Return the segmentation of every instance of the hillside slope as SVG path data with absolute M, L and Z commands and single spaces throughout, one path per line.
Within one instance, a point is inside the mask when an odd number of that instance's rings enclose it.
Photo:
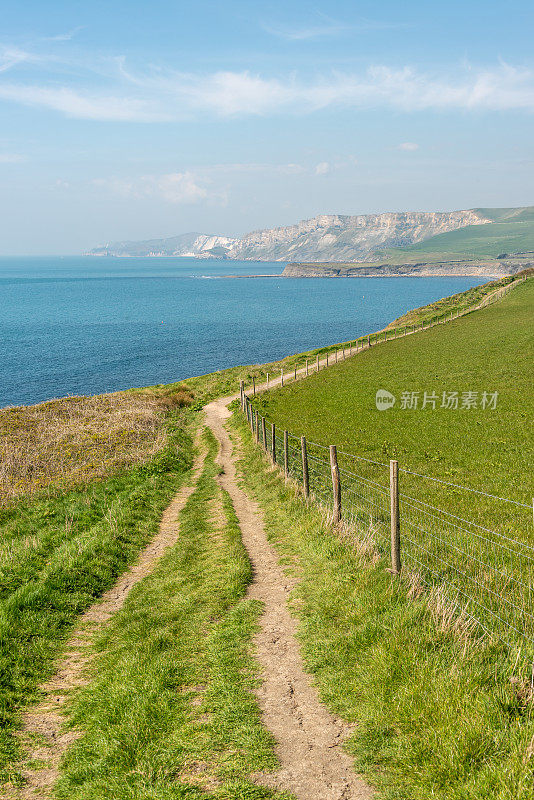
M 534 250 L 534 208 L 519 209 L 477 209 L 477 212 L 489 218 L 493 217 L 492 222 L 481 227 L 471 225 L 454 231 L 438 234 L 423 242 L 404 248 L 402 253 L 398 251 L 391 251 L 392 260 L 405 260 L 407 256 L 427 256 L 431 258 L 439 257 L 440 260 L 448 256 L 459 255 L 481 257 L 496 257 L 502 254 L 521 253 Z
M 447 324 L 364 351 L 357 357 L 337 364 L 302 381 L 261 396 L 262 413 L 278 427 L 322 445 L 337 444 L 341 450 L 380 462 L 396 457 L 404 468 L 530 504 L 530 481 L 533 445 L 532 419 L 534 415 L 531 366 L 534 355 L 534 280 L 530 278 L 498 303 Z M 498 407 L 491 412 L 480 407 L 453 410 L 441 406 L 442 392 L 478 392 L 478 399 L 485 392 L 498 392 Z M 450 504 L 449 510 L 465 516 L 465 496 L 455 497 L 430 484 L 425 484 L 426 497 L 437 505 Z M 499 508 L 494 520 L 487 517 L 495 512 L 493 505 L 478 499 L 468 511 L 480 524 L 500 526 L 507 519 Z M 386 412 L 376 411 L 375 396 L 378 389 L 386 389 L 397 398 L 396 404 Z M 420 403 L 416 409 L 403 408 L 400 400 L 402 392 L 419 392 Z M 519 537 L 525 529 L 531 539 L 531 518 L 518 517 L 513 532 Z M 436 407 L 421 408 L 424 392 L 435 393 L 439 400 Z

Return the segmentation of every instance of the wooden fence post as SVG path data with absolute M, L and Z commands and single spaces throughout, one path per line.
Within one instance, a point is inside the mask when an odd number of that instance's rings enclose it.
M 284 372 L 282 367 L 281 372 L 281 385 L 283 388 L 284 384 Z
M 370 335 L 369 334 L 367 338 L 367 342 L 369 349 L 371 346 L 371 342 Z
M 329 362 L 329 355 L 327 350 L 326 355 L 326 365 L 328 368 Z
M 266 376 L 266 384 L 268 390 L 269 388 L 269 374 L 267 371 Z
M 297 367 L 295 364 L 294 371 L 294 379 L 296 382 L 297 378 Z
M 306 359 L 306 365 L 305 369 L 306 373 L 306 377 L 310 376 L 309 375 L 309 366 L 308 359 Z
M 288 431 L 284 429 L 284 435 L 283 439 L 284 443 L 284 470 L 285 478 L 287 479 L 289 475 L 289 460 L 288 437 Z
M 398 480 L 398 461 L 394 460 L 390 460 L 390 498 L 391 520 L 391 570 L 393 574 L 399 574 L 401 570 L 400 547 L 400 528 L 399 505 Z
M 306 439 L 303 435 L 301 438 L 302 466 L 303 472 L 303 482 L 304 494 L 307 499 L 309 496 L 309 482 L 308 463 L 306 443 Z
M 264 417 L 262 415 L 261 419 L 262 437 L 262 442 L 264 451 L 267 451 L 267 444 L 266 425 L 266 421 Z
M 341 487 L 339 470 L 337 460 L 337 450 L 335 445 L 330 445 L 330 459 L 333 490 L 333 521 L 335 525 L 341 521 Z
M 318 372 L 320 368 L 320 359 L 319 354 L 317 354 L 316 361 L 316 371 Z
M 255 397 L 256 393 L 256 390 L 255 377 L 253 377 L 253 394 Z
M 240 402 L 241 408 L 244 412 L 244 382 L 242 379 L 240 382 Z
M 275 424 L 273 421 L 271 431 L 271 440 L 272 460 L 273 464 L 276 464 L 276 435 Z

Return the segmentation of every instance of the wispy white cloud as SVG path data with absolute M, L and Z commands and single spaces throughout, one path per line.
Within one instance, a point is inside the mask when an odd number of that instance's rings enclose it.
M 316 165 L 315 170 L 315 175 L 323 175 L 327 174 L 330 170 L 330 164 L 327 162 L 321 162 Z
M 419 144 L 412 142 L 403 142 L 398 145 L 398 149 L 409 152 L 413 152 L 419 149 Z
M 10 164 L 21 163 L 27 160 L 26 157 L 20 154 L 12 153 L 0 153 L 0 164 Z
M 286 111 L 306 113 L 334 107 L 370 108 L 375 107 L 391 107 L 406 111 L 439 110 L 534 110 L 534 72 L 501 64 L 497 69 L 480 71 L 468 70 L 466 74 L 449 78 L 421 73 L 409 67 L 396 70 L 383 66 L 371 67 L 362 75 L 337 73 L 312 81 L 301 81 L 294 77 L 286 79 L 265 78 L 250 73 L 221 72 L 206 76 L 187 76 L 185 80 L 177 79 L 174 87 L 175 95 L 188 101 L 189 106 L 198 110 L 208 110 L 224 116 L 240 114 L 268 114 Z
M 34 62 L 38 60 L 37 56 L 31 53 L 16 47 L 0 47 L 0 73 L 11 69 L 25 62 Z
M 330 18 L 322 14 L 317 14 L 318 23 L 307 26 L 293 27 L 282 25 L 263 23 L 262 27 L 268 33 L 280 38 L 290 41 L 302 41 L 339 35 L 349 29 L 348 25 Z
M 534 111 L 534 70 L 501 63 L 492 68 L 461 67 L 449 72 L 422 72 L 412 67 L 394 68 L 382 65 L 373 66 L 360 73 L 332 72 L 306 79 L 294 74 L 273 77 L 245 71 L 221 71 L 204 74 L 179 72 L 161 67 L 138 71 L 127 69 L 123 58 L 86 66 L 77 64 L 75 70 L 49 56 L 50 75 L 41 68 L 39 82 L 0 82 L 0 100 L 53 110 L 70 117 L 105 121 L 152 122 L 185 120 L 204 116 L 229 117 L 286 114 L 308 114 L 327 109 L 353 109 L 390 108 L 406 112 L 431 111 Z M 45 61 L 48 57 L 10 48 L 0 49 L 0 72 L 14 71 L 22 63 Z
M 406 25 L 362 18 L 355 22 L 343 22 L 332 18 L 325 14 L 318 12 L 314 16 L 312 23 L 307 25 L 295 26 L 273 23 L 263 23 L 262 28 L 268 33 L 287 41 L 304 41 L 337 36 L 348 33 L 361 33 L 376 30 L 383 30 L 402 27 L 406 27 Z
M 73 39 L 85 26 L 78 26 L 73 29 L 64 33 L 59 34 L 47 37 L 42 37 L 41 40 L 43 41 L 56 42 L 69 41 Z
M 43 86 L 27 86 L 0 83 L 0 99 L 6 100 L 24 105 L 44 108 L 60 112 L 69 117 L 88 120 L 152 122 L 173 119 L 161 109 L 153 107 L 147 99 L 130 96 L 116 96 L 78 91 L 66 87 L 54 88 Z
M 153 198 L 170 204 L 193 205 L 206 204 L 218 206 L 225 206 L 234 191 L 252 178 L 254 182 L 268 178 L 284 181 L 288 177 L 298 177 L 309 180 L 356 163 L 353 157 L 341 159 L 337 158 L 330 162 L 323 161 L 317 164 L 277 163 L 261 163 L 255 162 L 210 164 L 168 173 L 121 177 L 111 176 L 94 179 L 89 183 L 96 188 L 123 198 L 138 199 Z M 65 186 L 58 181 L 57 186 Z
M 160 196 L 168 202 L 173 203 L 195 204 L 204 201 L 210 197 L 210 193 L 206 187 L 201 184 L 193 173 L 188 172 L 166 174 L 156 178 L 147 179 L 147 188 Z
M 168 203 L 174 204 L 195 205 L 204 202 L 226 204 L 226 196 L 225 192 L 211 188 L 207 180 L 191 171 L 184 171 L 157 175 L 146 175 L 139 178 L 128 180 L 115 178 L 93 179 L 92 184 L 97 187 L 102 188 L 125 198 L 158 198 Z

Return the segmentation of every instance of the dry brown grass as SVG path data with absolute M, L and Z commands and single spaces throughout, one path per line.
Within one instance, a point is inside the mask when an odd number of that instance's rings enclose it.
M 160 397 L 148 392 L 140 394 L 125 392 L 88 397 L 76 396 L 49 401 L 32 406 L 20 406 L 0 410 L 0 505 L 8 505 L 22 496 L 59 489 L 63 490 L 97 479 L 106 477 L 123 468 L 144 463 L 165 446 L 167 437 L 164 421 L 165 411 L 190 404 L 193 396 L 188 390 L 180 388 L 171 395 Z

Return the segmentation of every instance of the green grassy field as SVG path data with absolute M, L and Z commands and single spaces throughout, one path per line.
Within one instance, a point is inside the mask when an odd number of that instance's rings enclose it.
M 534 438 L 532 428 L 534 397 L 532 391 L 534 281 L 530 278 L 495 304 L 448 323 L 378 345 L 317 374 L 256 398 L 255 407 L 278 431 L 278 460 L 282 451 L 282 429 L 289 431 L 289 470 L 296 481 L 303 481 L 299 436 L 307 437 L 311 492 L 318 501 L 331 507 L 332 497 L 328 444 L 338 446 L 344 518 L 360 526 L 372 523 L 374 547 L 384 556 L 389 551 L 390 525 L 389 490 L 389 460 L 399 461 L 400 515 L 402 561 L 411 582 L 445 594 L 459 616 L 469 617 L 489 633 L 515 643 L 519 636 L 529 648 L 534 634 L 534 609 L 530 586 L 534 564 L 531 471 Z M 396 399 L 394 406 L 378 411 L 375 399 L 379 390 L 390 392 Z
M 528 504 L 531 500 L 532 422 L 534 399 L 532 391 L 534 280 L 529 279 L 496 304 L 449 323 L 380 345 L 308 378 L 262 395 L 257 401 L 267 419 L 276 421 L 276 426 L 323 445 L 335 444 L 342 450 L 384 463 L 396 457 L 402 467 Z M 406 476 L 406 481 L 411 490 L 419 485 L 431 499 L 453 504 L 456 499 L 472 516 L 484 518 L 496 505 L 450 493 L 428 483 L 423 484 Z M 478 392 L 478 408 L 440 408 L 443 392 Z M 377 411 L 375 397 L 378 389 L 385 389 L 396 395 L 397 401 L 391 410 Z M 419 393 L 418 409 L 401 408 L 401 395 L 406 391 Z M 480 405 L 483 391 L 498 392 L 497 408 L 483 410 Z M 519 520 L 523 533 L 532 539 L 530 513 Z M 436 408 L 422 406 L 425 391 L 437 395 Z
M 282 561 L 299 579 L 291 601 L 299 622 L 299 636 L 308 670 L 312 673 L 321 696 L 332 711 L 356 726 L 346 748 L 354 756 L 356 766 L 379 790 L 379 797 L 389 800 L 482 800 L 530 800 L 534 795 L 534 774 L 531 761 L 534 750 L 534 721 L 530 681 L 531 663 L 525 652 L 487 639 L 473 639 L 455 619 L 448 606 L 429 603 L 425 594 L 410 593 L 405 583 L 386 573 L 384 560 L 371 558 L 367 542 L 338 535 L 314 506 L 305 503 L 266 462 L 253 442 L 240 414 L 236 414 L 232 424 L 244 447 L 240 466 L 245 488 L 260 502 L 270 542 L 278 548 Z

